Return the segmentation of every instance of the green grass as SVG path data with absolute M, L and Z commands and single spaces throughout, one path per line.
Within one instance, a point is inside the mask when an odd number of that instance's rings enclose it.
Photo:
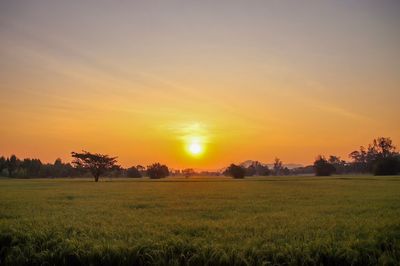
M 234 180 L 223 178 L 146 180 L 122 179 L 104 180 L 96 184 L 90 179 L 54 179 L 28 180 L 0 179 L 0 265 L 11 265 L 112 265 L 201 265 L 205 264 L 212 265 L 321 265 L 400 265 L 400 177 L 361 177 L 275 177 Z

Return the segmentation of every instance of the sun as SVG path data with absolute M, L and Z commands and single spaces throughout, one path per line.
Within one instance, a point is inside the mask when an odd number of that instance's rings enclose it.
M 208 153 L 207 145 L 209 144 L 209 135 L 205 127 L 202 123 L 196 123 L 190 123 L 179 127 L 181 132 L 179 138 L 182 142 L 182 147 L 186 155 L 190 156 L 194 159 L 198 159 L 202 158 L 205 153 Z
M 201 144 L 196 142 L 191 142 L 193 143 L 189 143 L 188 147 L 187 147 L 190 154 L 195 155 L 199 155 L 203 152 L 203 148 Z

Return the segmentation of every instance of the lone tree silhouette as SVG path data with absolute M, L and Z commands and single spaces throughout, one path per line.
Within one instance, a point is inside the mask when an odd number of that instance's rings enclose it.
M 116 158 L 118 157 L 109 157 L 109 155 L 97 154 L 93 154 L 86 151 L 82 151 L 82 153 L 71 152 L 71 156 L 76 159 L 72 162 L 75 166 L 83 168 L 89 170 L 94 177 L 96 182 L 98 182 L 100 176 L 104 174 L 108 171 L 114 168 L 118 168 L 119 166 L 115 164 L 117 163 Z

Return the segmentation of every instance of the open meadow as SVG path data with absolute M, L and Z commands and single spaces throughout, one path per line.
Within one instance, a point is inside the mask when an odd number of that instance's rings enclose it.
M 283 177 L 249 178 L 241 180 L 219 177 L 181 179 L 168 178 L 160 180 L 138 179 L 104 179 L 97 183 L 90 179 L 0 179 L 0 265 L 172 265 L 229 265 L 267 265 L 271 264 L 298 265 L 376 265 L 398 265 L 400 261 L 400 177 L 343 176 L 339 177 Z

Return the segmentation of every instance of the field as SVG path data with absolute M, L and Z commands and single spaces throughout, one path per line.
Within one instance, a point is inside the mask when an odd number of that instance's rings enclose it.
M 0 265 L 130 265 L 134 264 L 157 265 L 277 265 L 377 265 L 400 265 L 400 177 L 381 177 L 359 176 L 355 177 L 284 177 L 250 178 L 239 180 L 213 177 L 205 178 L 150 180 L 146 179 L 105 179 L 96 184 L 90 179 L 50 179 L 32 180 L 0 179 Z

